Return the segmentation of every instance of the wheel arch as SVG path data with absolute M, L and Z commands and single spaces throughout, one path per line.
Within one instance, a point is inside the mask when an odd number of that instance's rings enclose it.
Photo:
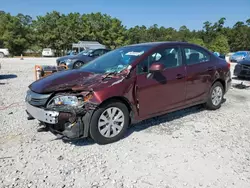
M 107 103 L 117 101 L 122 103 L 125 104 L 129 112 L 129 116 L 130 120 L 129 120 L 131 124 L 131 121 L 133 117 L 134 112 L 131 104 L 127 98 L 126 97 L 118 96 L 115 96 L 105 99 L 102 103 L 101 102 L 99 106 L 107 104 Z
M 225 80 L 224 80 L 220 78 L 217 79 L 212 83 L 211 88 L 216 82 L 220 82 L 222 84 L 224 92 L 225 92 L 226 88 L 226 84 Z
M 83 64 L 84 65 L 86 63 L 80 60 L 78 60 L 74 62 L 72 66 L 73 70 L 75 68 L 75 64 L 79 62 Z

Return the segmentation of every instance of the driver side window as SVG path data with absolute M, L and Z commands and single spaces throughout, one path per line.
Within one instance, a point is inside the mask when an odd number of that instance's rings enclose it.
M 181 65 L 181 52 L 180 48 L 176 46 L 177 47 L 173 47 L 163 48 L 159 49 L 151 54 L 147 57 L 141 62 L 137 65 L 137 74 L 142 74 L 147 73 L 149 72 L 149 68 L 153 63 L 158 62 L 163 63 L 165 66 L 165 68 L 170 68 L 177 67 Z
M 95 50 L 93 53 L 94 56 L 100 56 L 101 54 L 101 50 Z

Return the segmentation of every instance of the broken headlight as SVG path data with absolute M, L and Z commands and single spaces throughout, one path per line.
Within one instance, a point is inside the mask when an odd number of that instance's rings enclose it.
M 48 106 L 52 107 L 61 106 L 79 106 L 83 104 L 83 99 L 82 97 L 72 96 L 54 96 L 56 97 L 52 98 L 48 104 Z

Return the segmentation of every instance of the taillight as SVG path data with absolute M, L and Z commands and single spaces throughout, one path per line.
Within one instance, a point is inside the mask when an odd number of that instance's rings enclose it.
M 227 62 L 227 65 L 230 70 L 230 68 L 231 64 Z

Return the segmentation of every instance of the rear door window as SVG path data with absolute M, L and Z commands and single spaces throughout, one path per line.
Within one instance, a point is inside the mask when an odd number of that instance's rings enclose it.
M 197 64 L 210 61 L 210 56 L 207 52 L 202 49 L 193 47 L 184 47 L 184 52 L 185 60 L 187 64 L 188 65 Z

